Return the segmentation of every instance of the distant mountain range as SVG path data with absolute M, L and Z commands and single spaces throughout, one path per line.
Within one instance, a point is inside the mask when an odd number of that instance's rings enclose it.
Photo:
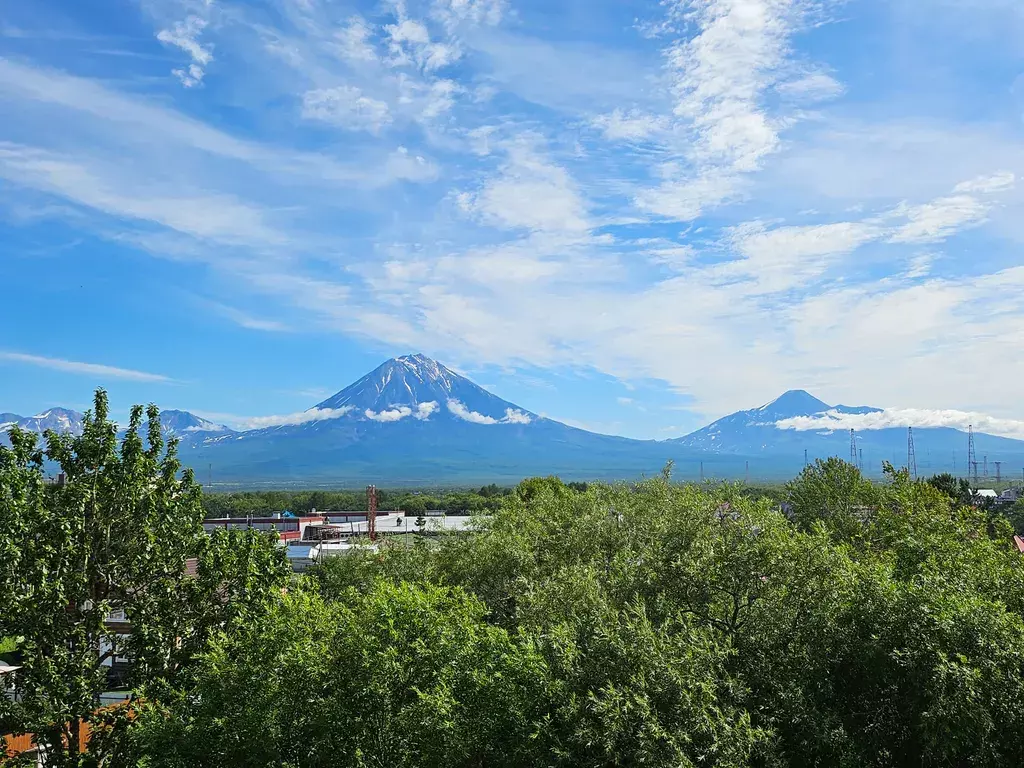
M 61 433 L 82 434 L 85 414 L 65 408 L 53 408 L 31 417 L 23 417 L 13 413 L 0 413 L 0 432 L 5 433 L 12 426 L 17 426 L 24 430 L 41 434 L 49 430 Z M 168 410 L 160 412 L 160 419 L 164 434 L 177 437 L 184 445 L 204 440 L 213 434 L 232 433 L 231 428 L 208 421 L 188 412 L 177 410 Z
M 296 417 L 257 430 L 235 431 L 184 411 L 167 410 L 160 414 L 165 430 L 179 438 L 182 461 L 194 467 L 201 479 L 225 486 L 332 484 L 467 484 L 514 481 L 526 476 L 556 474 L 566 479 L 630 479 L 659 472 L 668 460 L 675 463 L 677 477 L 781 479 L 795 475 L 807 460 L 832 456 L 850 459 L 850 432 L 839 427 L 844 417 L 883 413 L 880 408 L 831 406 L 802 390 L 790 391 L 762 407 L 731 414 L 685 437 L 664 441 L 643 441 L 592 433 L 539 416 L 498 397 L 426 356 L 410 355 L 389 360 L 353 384 Z M 918 468 L 921 474 L 956 470 L 966 475 L 967 435 L 947 427 L 914 429 Z M 883 460 L 906 465 L 909 441 L 904 427 L 856 431 L 857 459 L 868 474 L 879 474 Z M 55 407 L 32 418 L 0 413 L 0 432 L 13 424 L 38 433 L 48 429 L 81 433 L 83 414 Z M 1006 476 L 1018 474 L 1024 466 L 1024 441 L 978 434 L 976 440 L 979 463 L 986 456 L 994 474 L 996 460 L 1004 463 Z

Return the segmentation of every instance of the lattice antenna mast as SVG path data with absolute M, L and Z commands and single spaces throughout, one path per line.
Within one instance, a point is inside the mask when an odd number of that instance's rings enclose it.
M 858 452 L 857 448 L 855 430 L 851 428 L 850 431 L 850 457 L 849 461 L 852 466 L 858 466 Z
M 916 451 L 915 447 L 912 427 L 908 427 L 908 460 L 907 467 L 912 477 L 916 480 L 918 476 L 917 470 Z
M 975 486 L 977 486 L 977 461 L 973 425 L 969 425 L 969 429 L 968 434 L 969 438 L 968 455 L 968 477 L 972 479 Z

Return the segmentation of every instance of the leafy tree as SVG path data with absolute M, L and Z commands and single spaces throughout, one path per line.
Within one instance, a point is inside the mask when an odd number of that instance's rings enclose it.
M 786 489 L 794 520 L 802 528 L 809 529 L 816 523 L 821 523 L 828 529 L 846 536 L 854 536 L 858 534 L 864 522 L 871 516 L 878 501 L 876 490 L 872 484 L 863 477 L 858 467 L 834 457 L 826 460 L 819 459 L 807 466 L 795 480 L 788 484 Z
M 218 640 L 204 658 L 195 694 L 147 712 L 135 730 L 136 750 L 148 756 L 150 766 L 486 766 L 523 766 L 535 764 L 548 676 L 540 658 L 531 647 L 484 621 L 483 605 L 458 589 L 377 583 L 367 591 L 348 590 L 340 602 L 327 603 L 310 592 L 294 592 L 258 626 L 252 624 Z
M 10 449 L 0 449 L 0 636 L 18 637 L 21 669 L 17 678 L 17 702 L 0 698 L 3 732 L 32 733 L 46 746 L 51 765 L 78 765 L 81 726 L 92 715 L 109 683 L 106 662 L 120 655 L 132 659 L 129 681 L 137 686 L 147 684 L 155 691 L 175 682 L 210 635 L 219 631 L 229 619 L 266 602 L 284 582 L 282 557 L 268 540 L 230 535 L 210 539 L 203 533 L 200 491 L 190 471 L 181 471 L 174 442 L 164 446 L 157 408 L 149 406 L 147 437 L 142 438 L 143 408 L 133 407 L 127 432 L 119 446 L 116 425 L 108 420 L 107 395 L 100 389 L 80 437 L 47 433 L 45 453 L 37 447 L 35 436 L 12 429 Z M 58 465 L 67 478 L 66 484 L 46 484 L 43 474 L 43 456 Z M 125 639 L 107 618 L 112 608 L 123 609 L 132 631 Z M 198 561 L 197 578 L 186 576 L 191 557 Z
M 963 505 L 968 505 L 972 503 L 973 495 L 970 483 L 967 479 L 956 477 L 948 472 L 931 477 L 927 480 L 928 484 L 945 494 L 952 502 Z

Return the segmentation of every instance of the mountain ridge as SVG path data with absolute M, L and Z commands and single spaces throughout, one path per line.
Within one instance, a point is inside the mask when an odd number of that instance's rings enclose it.
M 621 479 L 658 472 L 670 459 L 692 476 L 698 464 L 707 476 L 742 476 L 752 464 L 761 477 L 792 477 L 807 459 L 851 455 L 849 431 L 840 426 L 842 416 L 881 413 L 882 409 L 865 406 L 830 405 L 802 389 L 790 390 L 762 406 L 729 414 L 683 437 L 662 441 L 638 440 L 589 432 L 540 416 L 490 392 L 438 362 L 418 353 L 392 358 L 298 416 L 273 424 L 238 432 L 185 411 L 163 410 L 160 423 L 180 441 L 182 461 L 200 468 L 218 467 L 218 475 L 230 482 L 296 482 L 373 477 L 382 482 L 449 482 L 461 479 L 506 480 L 533 474 L 556 474 L 579 479 Z M 876 474 L 883 460 L 898 462 L 906 453 L 906 427 L 856 431 L 857 462 Z M 966 453 L 966 434 L 952 428 L 916 428 L 921 458 Z M 978 451 L 1024 463 L 1024 442 L 978 433 Z M 40 432 L 48 421 L 79 429 L 81 414 L 65 409 L 52 409 L 29 419 L 17 418 Z M 948 468 L 937 458 L 933 463 L 941 472 L 956 468 L 955 457 Z M 820 416 L 822 428 L 803 428 Z

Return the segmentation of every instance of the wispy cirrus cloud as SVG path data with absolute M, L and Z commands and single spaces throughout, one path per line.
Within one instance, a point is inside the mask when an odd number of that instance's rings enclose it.
M 593 369 L 626 381 L 647 377 L 691 398 L 707 416 L 749 405 L 761 388 L 828 387 L 852 400 L 988 408 L 1014 399 L 1012 384 L 1024 371 L 1008 350 L 1023 329 L 1015 244 L 1024 241 L 1017 176 L 1024 172 L 1024 146 L 1016 126 L 945 110 L 950 96 L 928 78 L 877 60 L 878 75 L 866 79 L 844 46 L 818 45 L 825 37 L 872 27 L 884 38 L 889 20 L 866 16 L 864 24 L 819 27 L 838 3 L 812 0 L 678 0 L 638 4 L 636 30 L 623 32 L 621 5 L 593 3 L 585 26 L 553 35 L 549 8 L 512 2 L 461 0 L 346 5 L 294 0 L 220 0 L 209 9 L 193 1 L 164 5 L 145 37 L 156 53 L 180 50 L 205 71 L 215 50 L 217 79 L 187 93 L 146 71 L 103 71 L 62 56 L 0 60 L 0 172 L 17 206 L 36 205 L 49 219 L 173 261 L 171 274 L 214 281 L 225 307 L 266 307 L 266 313 L 218 313 L 227 322 L 273 331 L 284 316 L 295 335 L 332 334 L 377 347 L 420 348 L 459 365 Z M 975 82 L 965 95 L 982 102 L 1005 85 Z M 895 98 L 877 88 L 882 79 L 915 98 Z M 980 383 L 976 372 L 996 366 L 1007 374 Z M 847 4 L 844 19 L 873 11 Z
M 176 381 L 168 376 L 130 369 L 101 364 L 84 362 L 8 351 L 0 351 L 0 361 L 4 361 L 49 369 L 92 377 L 98 380 L 117 379 L 151 383 L 172 383 Z

